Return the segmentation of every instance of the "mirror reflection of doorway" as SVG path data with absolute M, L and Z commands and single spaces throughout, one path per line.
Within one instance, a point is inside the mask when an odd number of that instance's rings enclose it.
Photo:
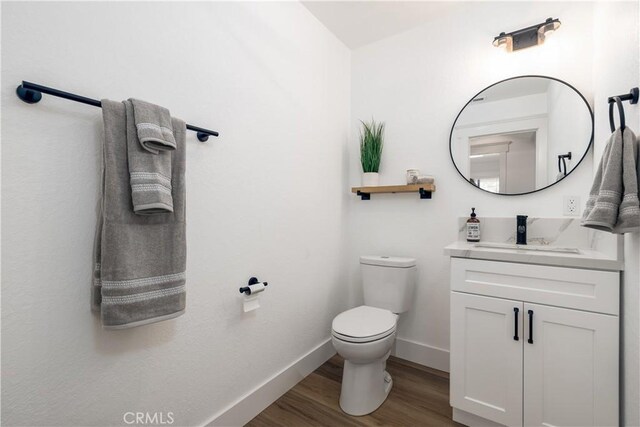
M 469 140 L 470 181 L 475 185 L 487 191 L 503 193 L 525 193 L 535 187 L 536 177 L 536 130 L 470 137 Z
M 503 80 L 487 87 L 472 98 L 462 109 L 456 118 L 451 130 L 449 145 L 451 156 L 457 170 L 465 180 L 486 191 L 512 195 L 525 194 L 543 189 L 565 178 L 580 162 L 589 150 L 593 137 L 593 115 L 588 102 L 577 90 L 570 85 L 557 79 L 543 76 L 520 76 Z M 566 169 L 558 170 L 558 156 L 572 154 L 572 159 L 567 159 Z M 490 146 L 499 147 L 498 151 L 491 151 Z M 532 159 L 528 164 L 523 163 L 526 158 Z M 531 156 L 535 146 L 535 157 Z

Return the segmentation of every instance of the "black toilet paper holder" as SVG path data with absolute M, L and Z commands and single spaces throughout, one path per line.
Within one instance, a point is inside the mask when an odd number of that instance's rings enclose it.
M 251 295 L 251 289 L 249 286 L 259 283 L 259 280 L 255 277 L 251 277 L 248 282 L 248 286 L 240 287 L 239 290 L 240 293 L 244 293 L 247 295 Z M 263 282 L 264 286 L 268 286 L 268 282 Z

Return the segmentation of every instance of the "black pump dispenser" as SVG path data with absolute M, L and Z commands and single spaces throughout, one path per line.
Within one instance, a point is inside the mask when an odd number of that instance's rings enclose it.
M 475 208 L 472 208 L 472 212 L 469 219 L 468 218 L 466 226 L 467 230 L 467 241 L 472 242 L 480 242 L 480 220 L 476 218 Z

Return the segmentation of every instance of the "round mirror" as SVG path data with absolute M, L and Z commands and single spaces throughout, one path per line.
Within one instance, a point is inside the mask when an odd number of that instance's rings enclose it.
M 574 170 L 586 155 L 593 139 L 593 114 L 585 98 L 572 86 L 558 79 L 542 76 L 520 76 L 498 82 L 481 91 L 468 102 L 457 116 L 450 133 L 450 147 L 451 157 L 457 170 L 471 185 L 492 193 L 511 195 L 526 194 L 546 188 L 563 179 Z

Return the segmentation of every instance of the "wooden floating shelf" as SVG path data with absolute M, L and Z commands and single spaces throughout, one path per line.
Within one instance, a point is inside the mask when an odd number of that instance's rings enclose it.
M 362 200 L 370 200 L 370 195 L 374 193 L 419 193 L 421 199 L 431 199 L 433 193 L 436 189 L 435 184 L 413 184 L 411 185 L 398 185 L 386 186 L 364 187 L 353 187 L 351 191 L 361 197 Z

